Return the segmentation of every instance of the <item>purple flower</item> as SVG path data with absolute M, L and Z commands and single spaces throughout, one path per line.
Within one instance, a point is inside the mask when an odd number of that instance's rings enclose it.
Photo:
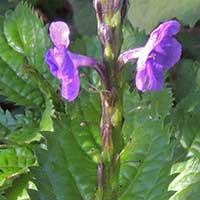
M 48 50 L 46 54 L 45 59 L 46 63 L 49 65 L 51 73 L 57 78 L 61 80 L 62 84 L 61 93 L 63 97 L 69 101 L 72 101 L 78 96 L 80 88 L 80 82 L 78 68 L 80 66 L 86 66 L 95 67 L 98 63 L 96 59 L 86 56 L 73 53 L 68 50 L 69 42 L 70 44 L 69 37 L 70 32 L 68 26 L 63 22 L 59 21 L 51 23 L 51 24 L 49 28 L 50 33 L 50 37 L 55 47 Z
M 154 91 L 160 90 L 163 88 L 164 80 L 164 71 L 167 70 L 173 66 L 179 61 L 181 54 L 181 45 L 173 36 L 179 32 L 180 28 L 180 24 L 175 20 L 171 20 L 166 22 L 162 24 L 153 31 L 150 35 L 150 37 L 145 46 L 140 50 L 137 63 L 136 83 L 136 87 L 140 90 L 144 92 L 147 90 Z
M 62 81 L 62 96 L 68 100 L 69 101 L 73 101 L 78 95 L 80 87 L 80 82 L 78 72 L 78 66 L 74 64 L 70 56 L 70 54 L 67 48 L 68 48 L 70 42 L 69 39 L 69 34 L 70 32 L 68 26 L 63 22 L 58 22 L 60 21 L 51 23 L 50 28 L 49 26 L 50 36 L 52 41 L 55 46 L 54 48 L 48 49 L 50 50 L 46 53 L 46 57 L 45 59 L 50 68 L 51 73 L 56 77 Z

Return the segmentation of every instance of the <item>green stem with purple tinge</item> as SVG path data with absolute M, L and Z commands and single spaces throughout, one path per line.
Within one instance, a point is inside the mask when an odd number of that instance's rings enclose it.
M 97 17 L 98 23 L 98 32 L 102 46 L 103 54 L 103 60 L 105 67 L 107 78 L 106 92 L 102 92 L 101 96 L 102 116 L 101 123 L 102 149 L 101 160 L 98 167 L 98 191 L 96 197 L 97 200 L 115 200 L 118 198 L 120 186 L 119 183 L 120 153 L 123 147 L 123 138 L 121 134 L 122 127 L 123 123 L 123 111 L 122 96 L 123 84 L 122 75 L 118 68 L 118 63 L 117 61 L 121 50 L 122 38 L 122 29 L 123 21 L 126 11 L 126 0 L 94 0 L 94 6 L 96 10 Z

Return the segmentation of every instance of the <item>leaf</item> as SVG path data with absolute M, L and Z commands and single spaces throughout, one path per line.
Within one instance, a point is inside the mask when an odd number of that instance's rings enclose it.
M 39 71 L 42 75 L 45 78 L 51 83 L 56 82 L 52 80 L 52 75 L 51 75 L 47 66 L 44 61 L 44 56 L 50 46 L 50 43 L 46 28 L 44 26 L 41 20 L 26 3 L 19 3 L 14 12 L 7 12 L 5 17 L 4 24 L 4 33 L 9 45 L 17 52 L 23 54 L 28 62 L 28 64 L 35 67 L 37 71 Z
M 171 119 L 173 130 L 176 133 L 175 136 L 180 142 L 183 148 L 181 154 L 187 155 L 187 157 L 182 156 L 175 159 L 187 159 L 189 160 L 180 163 L 176 163 L 171 170 L 171 174 L 179 174 L 171 183 L 169 187 L 169 191 L 177 191 L 169 200 L 176 200 L 180 199 L 183 200 L 190 199 L 194 200 L 199 199 L 199 186 L 200 182 L 199 163 L 199 146 L 200 148 L 199 139 L 200 131 L 199 122 L 199 107 L 200 109 L 199 81 L 198 77 L 199 71 L 199 63 L 191 60 L 183 60 L 178 66 L 173 75 L 175 77 L 173 85 L 175 91 L 176 103 L 175 107 L 172 112 Z
M 146 41 L 147 37 L 147 36 L 144 31 L 140 31 L 136 28 L 133 27 L 129 21 L 126 21 L 126 22 L 123 27 L 123 38 L 124 38 L 122 47 L 122 51 L 124 51 L 130 48 L 137 48 L 144 45 Z
M 42 118 L 40 122 L 40 130 L 43 131 L 53 131 L 53 124 L 52 117 L 55 117 L 55 113 L 54 115 L 55 111 L 54 106 L 52 100 L 47 98 L 46 101 L 46 107 L 43 113 Z
M 0 75 L 1 73 L 0 80 L 0 88 L 2 92 L 6 96 L 11 100 L 21 105 L 22 105 L 33 108 L 41 106 L 41 105 L 43 101 L 43 97 L 42 97 L 40 92 L 36 88 L 31 86 L 24 81 L 15 74 L 12 69 L 10 69 L 8 65 L 6 65 L 0 58 Z
M 133 132 L 135 127 L 136 128 L 143 127 L 145 122 L 149 123 L 151 120 L 154 121 L 160 121 L 160 123 L 164 124 L 164 120 L 170 113 L 170 112 L 172 105 L 173 99 L 172 95 L 171 90 L 166 88 L 163 92 L 147 92 L 145 93 L 140 97 L 135 90 L 133 94 L 129 93 L 128 89 L 125 90 L 124 97 L 124 114 L 126 119 L 124 123 L 123 128 L 124 136 L 127 142 Z M 135 117 L 134 113 L 138 113 Z
M 124 93 L 125 116 L 125 120 L 123 128 L 123 132 L 125 139 L 126 146 L 122 152 L 121 158 L 120 181 L 122 186 L 120 200 L 130 200 L 128 199 L 137 200 L 168 200 L 170 194 L 167 190 L 168 185 L 173 177 L 169 177 L 170 168 L 173 158 L 174 146 L 174 142 L 170 140 L 171 135 L 169 127 L 165 122 L 165 118 L 169 115 L 173 100 L 171 92 L 168 88 L 163 91 L 154 93 L 146 93 L 140 98 L 136 93 L 132 94 L 128 92 Z
M 7 144 L 15 144 L 24 145 L 25 142 L 27 144 L 40 139 L 38 123 L 36 118 L 39 118 L 34 113 L 27 110 L 25 110 L 25 113 L 20 113 L 14 114 L 9 111 L 8 110 L 4 111 L 0 108 L 0 124 L 1 136 L 0 141 Z
M 1 126 L 3 126 L 10 131 L 13 131 L 20 128 L 24 125 L 26 125 L 32 123 L 33 123 L 34 119 L 35 115 L 34 117 L 33 113 L 28 110 L 25 110 L 25 113 L 20 113 L 14 114 L 12 113 L 8 110 L 4 111 L 1 107 L 0 109 L 0 122 Z
M 24 76 L 22 72 L 23 60 L 23 58 L 9 47 L 1 30 L 0 31 L 0 46 L 1 44 L 0 53 L 0 72 L 1 76 L 0 83 L 0 87 L 5 96 L 9 96 L 9 99 L 18 103 L 22 105 L 25 105 L 31 107 L 36 107 L 42 103 L 43 99 L 40 92 L 36 89 L 35 85 L 34 85 L 27 81 L 27 77 Z M 4 63 L 7 62 L 8 64 Z
M 199 129 L 200 131 L 199 118 L 200 117 L 198 113 L 188 112 L 184 110 L 176 110 L 176 116 L 172 119 L 174 123 L 173 122 L 176 131 L 177 130 L 179 134 L 180 140 L 181 143 L 183 147 L 187 149 L 190 148 L 190 147 L 195 139 L 196 136 L 197 138 L 199 134 L 200 135 Z
M 0 149 L 0 187 L 7 182 L 12 182 L 13 179 L 17 176 L 24 173 L 27 173 L 28 169 L 28 167 L 32 166 L 35 162 L 35 158 L 32 151 L 29 149 L 25 147 L 12 147 L 14 148 L 9 147 L 11 148 Z
M 27 116 L 31 114 L 29 113 L 21 114 L 17 114 L 13 115 L 7 110 L 4 112 L 0 107 L 0 130 L 1 132 L 0 141 L 4 144 L 14 144 L 24 145 L 25 142 L 27 144 L 40 139 L 39 130 L 37 121 L 31 118 L 35 116 Z
M 173 88 L 175 91 L 175 97 L 177 102 L 178 102 L 183 98 L 187 96 L 190 92 L 194 92 L 194 90 L 197 86 L 197 77 L 200 66 L 199 62 L 191 60 L 192 59 L 183 59 L 178 65 L 177 67 L 173 69 L 172 74 L 172 84 Z M 184 91 L 183 89 L 184 87 Z
M 52 118 L 53 124 L 54 132 L 44 132 L 43 135 L 46 139 L 48 148 L 40 149 L 37 152 L 39 167 L 31 169 L 34 178 L 33 180 L 36 185 L 38 190 L 38 199 L 46 199 L 50 200 L 61 199 L 67 200 L 68 199 L 72 200 L 85 199 L 93 199 L 96 191 L 97 183 L 97 162 L 99 161 L 100 153 L 100 130 L 99 126 L 101 114 L 99 113 L 101 112 L 99 96 L 95 94 L 89 93 L 84 90 L 82 90 L 76 101 L 70 103 L 66 103 L 66 114 L 56 112 L 56 118 Z M 36 193 L 32 189 L 30 192 L 31 198 Z
M 178 70 L 176 74 L 177 79 L 173 82 L 173 87 L 175 91 L 176 103 L 177 104 L 173 111 L 171 120 L 174 130 L 175 131 L 176 131 L 181 143 L 184 148 L 189 149 L 196 137 L 198 138 L 200 128 L 199 124 L 199 120 L 200 114 L 199 116 L 200 101 L 199 84 L 198 75 L 200 70 L 199 69 L 200 66 L 198 62 L 194 62 L 191 60 L 183 60 L 180 64 Z
M 0 138 L 2 139 L 6 133 L 8 133 L 13 130 L 14 130 L 14 129 L 16 125 L 16 119 L 14 119 L 14 118 L 9 111 L 4 112 L 0 107 L 0 126 L 1 134 Z
M 174 18 L 178 19 L 184 23 L 190 25 L 191 27 L 195 25 L 199 18 L 200 1 L 198 0 L 161 0 L 163 1 L 157 0 L 131 0 L 130 3 L 130 8 L 128 14 L 128 18 L 134 27 L 138 27 L 139 29 L 146 30 L 148 33 L 160 22 Z
M 100 129 L 99 125 L 101 120 L 101 114 L 100 99 L 98 94 L 93 93 L 89 93 L 84 90 L 82 90 L 76 102 L 68 104 L 66 112 L 69 113 L 69 117 L 71 118 L 71 125 L 73 129 L 74 136 L 79 144 L 86 153 L 94 160 L 101 156 L 100 155 L 101 144 Z
M 0 73 L 4 75 L 0 88 L 5 96 L 8 96 L 10 100 L 14 101 L 18 104 L 33 108 L 39 106 L 43 103 L 44 99 L 42 94 L 44 91 L 40 84 L 41 82 L 46 83 L 51 91 L 58 88 L 58 81 L 51 75 L 48 67 L 44 60 L 44 56 L 48 49 L 51 45 L 49 39 L 46 27 L 45 28 L 41 20 L 26 3 L 19 3 L 19 4 L 14 11 L 8 11 L 6 14 L 5 19 L 1 19 L 0 44 L 1 47 L 0 52 L 0 66 L 1 70 Z M 31 67 L 35 73 L 42 78 L 40 82 L 35 81 L 34 75 L 28 72 Z M 35 95 L 29 94 L 31 91 Z M 8 68 L 10 69 L 3 69 Z
M 13 187 L 11 187 L 6 190 L 4 195 L 7 199 L 8 200 L 19 200 L 21 199 L 21 195 L 22 196 L 26 197 L 23 194 L 24 191 L 27 187 L 31 177 L 30 178 L 30 174 L 24 174 L 14 180 L 12 186 Z
M 199 156 L 200 154 L 199 155 L 200 149 L 200 132 L 198 132 L 198 133 L 194 139 L 192 143 L 188 152 L 188 156 L 190 157 L 195 156 Z
M 169 199 L 172 200 L 180 200 L 178 199 L 185 200 L 189 199 L 194 200 L 198 200 L 199 198 L 200 177 L 200 156 L 196 157 L 194 157 L 184 162 L 180 163 L 176 163 L 172 168 L 171 172 L 172 174 L 176 174 L 179 173 L 179 174 L 172 182 L 169 186 L 169 190 L 172 190 L 177 192 Z
M 97 167 L 96 165 L 83 150 L 75 138 L 74 133 L 75 124 L 72 125 L 73 118 L 70 119 L 69 116 L 61 115 L 59 119 L 54 119 L 54 133 L 50 132 L 50 133 L 44 135 L 47 140 L 47 150 L 39 150 L 37 154 L 38 156 L 40 167 L 35 169 L 32 171 L 36 179 L 35 183 L 39 191 L 40 198 L 51 200 L 60 199 L 68 199 L 72 200 L 85 199 L 93 199 L 96 188 L 97 177 Z M 78 123 L 76 126 L 80 126 Z
M 29 144 L 33 142 L 39 141 L 41 138 L 41 134 L 40 136 L 38 124 L 30 124 L 28 125 L 24 125 L 24 127 L 23 127 L 18 130 L 13 131 L 8 135 L 4 138 L 4 142 L 5 141 L 10 144 L 21 145 Z
M 3 29 L 3 23 L 1 20 L 0 35 L 0 46 L 1 44 L 0 53 L 0 71 L 1 77 L 0 84 L 0 88 L 4 94 L 5 95 L 9 97 L 9 99 L 19 104 L 24 105 L 30 107 L 36 107 L 42 104 L 43 98 L 41 94 L 35 84 L 32 83 L 28 77 L 24 74 L 23 67 L 26 63 L 25 61 L 25 57 L 21 55 L 9 46 L 6 39 L 2 29 Z M 7 23 L 4 20 L 4 27 L 10 21 L 8 20 L 7 19 Z M 13 44 L 12 38 L 10 38 L 10 43 Z M 16 17 L 15 20 L 17 19 Z

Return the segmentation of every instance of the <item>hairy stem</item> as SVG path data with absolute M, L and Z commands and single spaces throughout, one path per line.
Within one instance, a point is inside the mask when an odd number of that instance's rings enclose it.
M 118 91 L 114 87 L 109 94 L 101 93 L 102 113 L 101 131 L 102 135 L 102 161 L 99 166 L 99 190 L 101 194 L 101 198 L 98 199 L 110 200 L 113 199 L 117 199 L 119 191 L 119 177 L 120 159 L 119 155 L 123 146 L 123 142 L 121 134 L 121 130 L 123 122 L 122 109 L 122 99 L 120 91 Z
M 101 96 L 102 116 L 101 123 L 102 147 L 101 160 L 98 167 L 98 192 L 95 199 L 102 200 L 115 200 L 118 198 L 120 186 L 119 185 L 120 153 L 123 147 L 123 138 L 121 132 L 123 121 L 122 89 L 123 84 L 122 81 L 122 76 L 118 69 L 118 57 L 120 53 L 121 49 L 122 39 L 122 27 L 124 16 L 125 5 L 126 0 L 94 0 L 94 4 L 96 11 L 98 23 L 98 32 L 102 46 L 103 54 L 103 60 L 107 77 L 108 82 L 106 90 L 108 92 L 102 92 Z

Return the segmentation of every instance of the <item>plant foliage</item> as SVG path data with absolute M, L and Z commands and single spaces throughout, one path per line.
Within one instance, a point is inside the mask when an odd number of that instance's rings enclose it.
M 72 103 L 65 102 L 60 96 L 59 83 L 50 73 L 44 59 L 45 53 L 51 45 L 48 34 L 47 28 L 33 8 L 26 3 L 21 3 L 13 10 L 0 10 L 5 15 L 0 17 L 0 95 L 0 101 L 4 103 L 0 109 L 0 199 L 7 200 L 22 200 L 26 199 L 39 200 L 92 200 L 96 198 L 98 183 L 98 168 L 101 157 L 101 137 L 100 133 L 101 117 L 101 106 L 99 94 L 103 89 L 97 73 L 88 69 L 80 70 L 81 83 L 82 87 L 78 99 Z M 183 29 L 177 37 L 183 45 L 183 58 L 166 76 L 166 82 L 164 91 L 141 94 L 134 89 L 134 79 L 135 67 L 130 65 L 126 67 L 124 79 L 128 79 L 128 83 L 125 87 L 123 97 L 123 109 L 124 121 L 122 131 L 124 143 L 124 147 L 120 153 L 121 164 L 120 169 L 120 190 L 118 191 L 120 200 L 199 200 L 200 176 L 200 93 L 199 89 L 200 83 L 199 44 L 199 28 L 197 23 L 197 27 Z M 145 31 L 148 32 L 161 21 L 171 18 L 177 18 L 187 25 L 194 26 L 200 17 L 198 11 L 200 5 L 198 0 L 164 1 L 131 0 L 128 18 L 123 29 L 124 39 L 122 51 L 132 47 L 143 46 L 147 38 Z M 79 53 L 92 56 L 102 60 L 101 46 L 97 37 L 93 35 L 96 31 L 96 25 L 94 14 L 89 13 L 92 8 L 91 1 L 70 0 L 74 12 L 73 16 L 75 27 L 80 34 L 71 44 L 70 49 Z M 12 104 L 12 108 L 4 106 Z

